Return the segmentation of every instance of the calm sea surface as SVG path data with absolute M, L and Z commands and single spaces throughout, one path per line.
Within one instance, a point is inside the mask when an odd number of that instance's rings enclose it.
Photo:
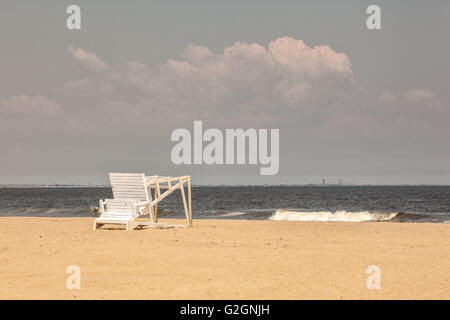
M 245 186 L 240 187 L 192 187 L 193 214 L 194 218 L 213 219 L 259 219 L 318 221 L 361 221 L 366 220 L 383 221 L 450 222 L 450 186 Z M 112 197 L 111 188 L 0 188 L 0 216 L 88 217 L 92 215 L 92 208 L 98 207 L 98 200 Z M 162 217 L 182 217 L 184 213 L 180 193 L 176 192 L 161 202 Z M 290 212 L 276 213 L 278 209 L 290 209 Z

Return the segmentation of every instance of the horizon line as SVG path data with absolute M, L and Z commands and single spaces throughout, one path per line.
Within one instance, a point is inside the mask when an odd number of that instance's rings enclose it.
M 271 187 L 275 186 L 290 187 L 305 187 L 309 186 L 320 187 L 343 187 L 356 186 L 360 187 L 369 186 L 440 186 L 450 186 L 450 184 L 428 183 L 415 183 L 411 184 L 405 183 L 363 183 L 359 184 L 357 183 L 341 183 L 343 184 L 335 183 L 324 184 L 318 183 L 305 183 L 301 184 L 291 183 L 279 183 L 277 184 L 192 184 L 192 187 Z M 0 188 L 110 188 L 110 185 L 102 184 L 57 184 L 46 184 L 0 184 Z

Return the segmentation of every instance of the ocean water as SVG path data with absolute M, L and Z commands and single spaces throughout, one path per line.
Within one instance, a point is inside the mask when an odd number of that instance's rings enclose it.
M 249 186 L 221 187 L 192 187 L 193 219 L 237 219 L 317 221 L 370 221 L 427 222 L 450 223 L 450 186 Z M 88 217 L 93 215 L 92 208 L 98 207 L 98 200 L 112 197 L 111 188 L 0 188 L 0 216 Z M 161 217 L 183 217 L 184 213 L 180 193 L 178 190 L 160 203 Z

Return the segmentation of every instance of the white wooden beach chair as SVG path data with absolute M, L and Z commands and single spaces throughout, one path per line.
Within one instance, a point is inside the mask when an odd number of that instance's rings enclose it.
M 136 228 L 138 224 L 134 220 L 141 215 L 148 214 L 149 212 L 150 198 L 149 196 L 144 173 L 110 173 L 109 176 L 114 199 L 100 200 L 100 216 L 94 220 L 94 230 L 104 224 L 115 224 L 124 225 L 127 230 Z

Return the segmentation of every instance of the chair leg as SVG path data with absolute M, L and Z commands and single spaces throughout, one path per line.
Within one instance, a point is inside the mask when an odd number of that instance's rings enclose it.
M 95 221 L 94 220 L 94 225 L 93 230 L 99 229 L 104 225 L 103 223 L 99 223 Z
M 126 230 L 134 230 L 136 227 L 136 223 L 132 220 L 131 220 L 127 222 L 126 226 Z
M 155 223 L 155 217 L 154 206 L 151 206 L 149 209 L 149 217 L 150 223 Z

